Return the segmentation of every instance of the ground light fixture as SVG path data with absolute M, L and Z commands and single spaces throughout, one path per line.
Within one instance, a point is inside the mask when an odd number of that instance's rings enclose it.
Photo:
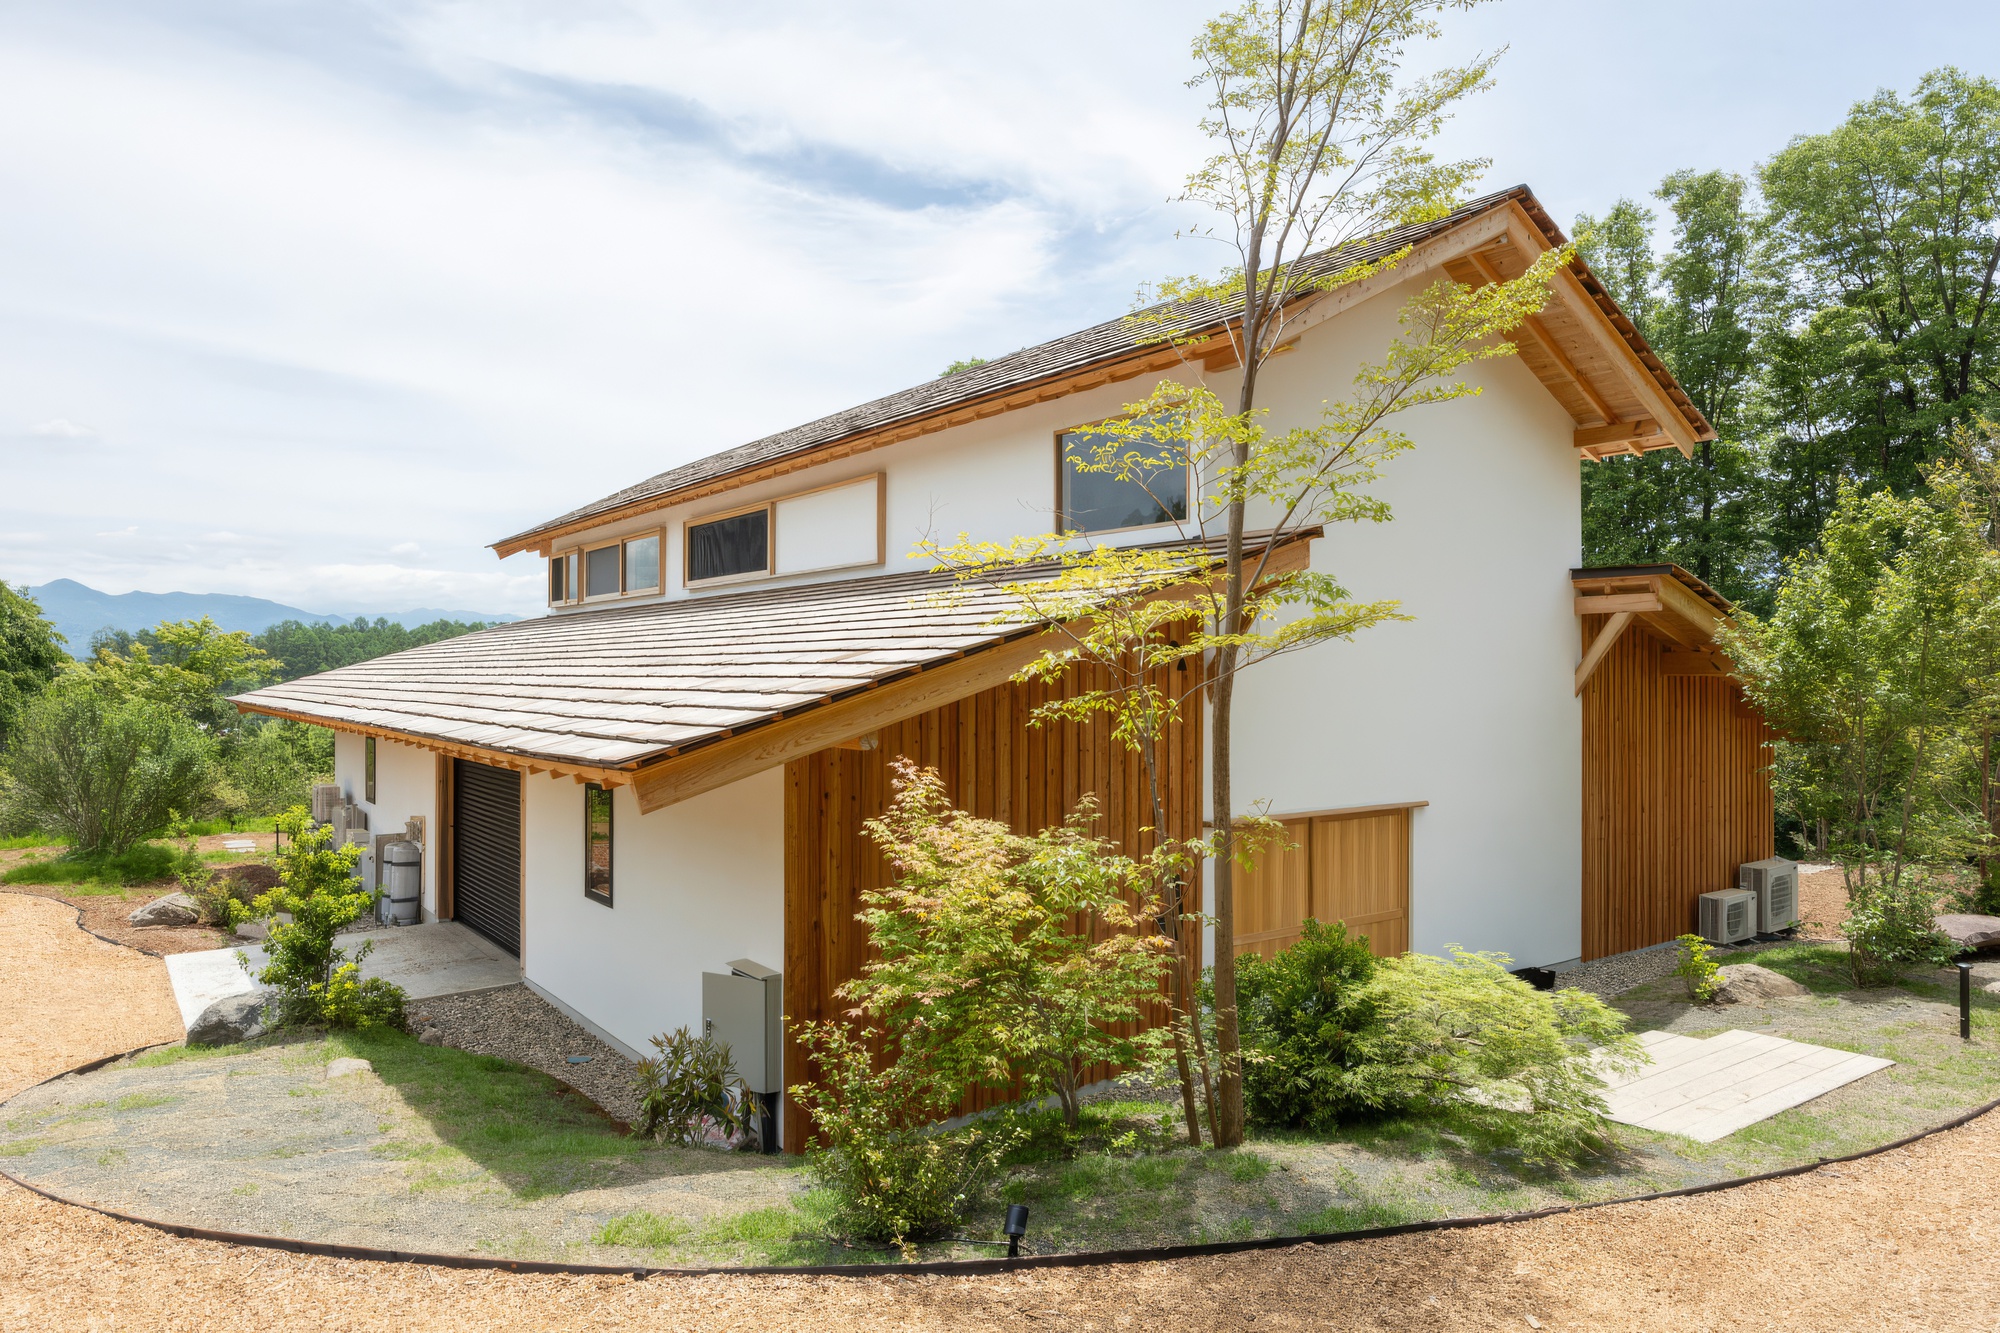
M 1025 1204 L 1009 1205 L 1002 1231 L 1007 1238 L 1004 1242 L 955 1236 L 951 1238 L 954 1242 L 983 1245 L 1007 1245 L 1009 1258 L 1020 1257 L 1020 1243 L 1027 1230 L 1029 1211 Z
M 1029 1211 L 1025 1204 L 1014 1204 L 1009 1206 L 1003 1228 L 1004 1234 L 1008 1237 L 1009 1257 L 1018 1257 L 1020 1243 L 1027 1230 Z
M 1960 959 L 1956 964 L 1959 974 L 1959 991 L 1960 1035 L 1962 1040 L 1969 1041 L 1971 1037 L 1971 994 L 1972 962 Z

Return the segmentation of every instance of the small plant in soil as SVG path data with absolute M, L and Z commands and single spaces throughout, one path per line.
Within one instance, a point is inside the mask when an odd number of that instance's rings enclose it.
M 1675 941 L 1679 957 L 1673 974 L 1681 979 L 1691 1003 L 1707 1004 L 1722 987 L 1723 979 L 1720 968 L 1713 960 L 1711 946 L 1700 936 L 1692 933 L 1679 936 Z
M 370 941 L 351 954 L 333 943 L 338 930 L 359 919 L 374 906 L 374 895 L 361 888 L 353 873 L 361 851 L 357 846 L 332 847 L 332 828 L 310 829 L 307 810 L 297 806 L 279 820 L 289 844 L 276 854 L 280 884 L 255 899 L 255 914 L 272 919 L 266 950 L 269 961 L 257 979 L 277 992 L 279 1020 L 285 1025 L 322 1024 L 337 1028 L 402 1030 L 406 1025 L 403 989 L 379 977 L 361 978 L 359 965 L 373 948 Z M 289 914 L 291 921 L 276 920 L 279 913 Z
M 732 1143 L 744 1132 L 752 1117 L 748 1090 L 733 1065 L 728 1047 L 707 1036 L 696 1037 L 684 1026 L 670 1036 L 657 1035 L 650 1040 L 658 1054 L 635 1062 L 633 1086 L 639 1097 L 639 1119 L 633 1131 L 637 1136 L 689 1146 L 703 1142 L 711 1127 Z

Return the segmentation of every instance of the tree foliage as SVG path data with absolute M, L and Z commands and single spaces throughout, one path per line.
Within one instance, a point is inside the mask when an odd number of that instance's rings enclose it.
M 872 959 L 839 993 L 908 1049 L 918 1049 L 949 1087 L 1011 1087 L 1028 1100 L 1054 1093 L 1071 1128 L 1080 1120 L 1079 1092 L 1097 1065 L 1146 1065 L 1155 1058 L 1160 1034 L 1146 1022 L 1156 1018 L 1167 944 L 1140 924 L 1159 909 L 1145 868 L 1087 832 L 1094 813 L 1087 802 L 1067 823 L 1029 836 L 952 809 L 938 773 L 898 759 L 890 808 L 866 827 L 896 875 L 891 887 L 863 892 L 859 919 L 868 929 Z
M 1979 851 L 1990 835 L 1973 781 L 1982 757 L 1974 749 L 1994 688 L 1990 659 L 2000 653 L 2000 560 L 1983 535 L 1986 506 L 1962 468 L 1946 464 L 1930 471 L 1931 489 L 1909 499 L 1843 482 L 1817 547 L 1790 562 L 1768 619 L 1745 614 L 1721 637 L 1749 697 L 1782 736 L 1775 775 L 1780 800 L 1804 822 L 1829 829 L 1829 851 L 1844 865 L 1849 896 L 1859 898 L 1879 886 L 1897 888 L 1913 868 L 1944 866 Z
M 11 821 L 64 837 L 78 856 L 118 855 L 166 827 L 176 812 L 194 810 L 207 795 L 215 753 L 215 742 L 177 710 L 152 698 L 121 693 L 87 672 L 69 671 L 31 700 L 18 716 L 10 745 L 1 760 L 8 780 Z
M 67 663 L 63 636 L 42 616 L 40 606 L 31 598 L 0 580 L 0 751 L 6 747 L 16 719 L 27 702 L 44 689 Z
M 410 628 L 384 618 L 359 618 L 344 624 L 310 624 L 285 620 L 255 635 L 254 645 L 274 661 L 274 680 L 287 681 L 468 634 L 489 627 L 482 623 L 441 620 Z

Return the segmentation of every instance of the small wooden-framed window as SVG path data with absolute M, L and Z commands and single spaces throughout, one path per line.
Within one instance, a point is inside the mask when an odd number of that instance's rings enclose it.
M 770 575 L 772 571 L 772 507 L 769 503 L 688 522 L 684 527 L 684 583 L 691 585 Z
M 364 738 L 364 800 L 372 805 L 376 801 L 377 741 L 373 736 Z
M 577 601 L 580 570 L 580 553 L 575 551 L 550 556 L 548 572 L 548 601 L 550 605 L 562 605 Z
M 656 529 L 573 551 L 551 560 L 551 602 L 599 601 L 617 597 L 660 592 L 663 585 L 663 531 Z M 562 561 L 563 567 L 559 573 L 556 561 Z M 558 600 L 558 590 L 568 594 Z
M 1104 472 L 1084 470 L 1078 462 L 1091 460 L 1105 433 L 1087 426 L 1057 433 L 1056 454 L 1060 531 L 1097 534 L 1187 520 L 1190 510 L 1190 467 L 1181 451 L 1171 442 L 1152 444 L 1137 440 L 1132 447 L 1150 455 L 1169 455 L 1164 463 L 1142 474 L 1123 478 Z
M 621 575 L 622 542 L 613 542 L 608 544 L 586 548 L 581 553 L 581 600 L 589 601 L 622 596 Z
M 584 786 L 584 890 L 587 897 L 608 907 L 612 906 L 613 799 L 611 789 L 592 783 Z

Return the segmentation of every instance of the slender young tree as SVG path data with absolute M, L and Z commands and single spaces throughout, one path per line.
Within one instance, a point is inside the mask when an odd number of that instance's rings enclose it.
M 1381 521 L 1388 509 L 1366 493 L 1381 464 L 1412 445 L 1394 419 L 1410 409 L 1476 393 L 1458 374 L 1475 359 L 1513 354 L 1506 334 L 1547 303 L 1551 281 L 1573 251 L 1549 251 L 1516 279 L 1469 289 L 1445 277 L 1411 297 L 1380 361 L 1360 364 L 1345 397 L 1324 404 L 1320 419 L 1279 431 L 1266 428 L 1257 395 L 1264 365 L 1298 331 L 1295 318 L 1318 295 L 1395 267 L 1408 247 L 1366 257 L 1357 243 L 1449 212 L 1484 162 L 1439 163 L 1425 147 L 1458 101 L 1487 85 L 1492 55 L 1398 84 L 1410 45 L 1437 36 L 1441 17 L 1478 0 L 1251 0 L 1207 24 L 1194 43 L 1195 85 L 1210 94 L 1203 125 L 1217 149 L 1190 177 L 1181 199 L 1213 209 L 1221 221 L 1196 233 L 1230 246 L 1232 263 L 1218 279 L 1171 279 L 1133 319 L 1145 339 L 1184 348 L 1225 337 L 1241 377 L 1222 393 L 1208 387 L 1198 359 L 1095 433 L 1079 466 L 1140 485 L 1184 467 L 1199 483 L 1178 523 L 1191 548 L 1171 553 L 1096 545 L 1074 532 L 992 546 L 962 540 L 926 549 L 963 576 L 1003 582 L 1021 593 L 1014 619 L 1042 622 L 1061 643 L 1027 672 L 1064 670 L 1081 656 L 1135 655 L 1151 667 L 1198 656 L 1209 693 L 1210 794 L 1215 831 L 1200 850 L 1213 868 L 1216 1146 L 1241 1143 L 1243 1111 L 1236 998 L 1234 873 L 1239 853 L 1231 723 L 1236 675 L 1260 661 L 1354 633 L 1398 614 L 1395 602 L 1356 603 L 1332 575 L 1287 565 L 1279 553 L 1327 523 Z M 1111 634 L 1095 651 L 1083 643 L 1104 604 L 1176 597 L 1195 614 Z M 1101 707 L 1132 737 L 1144 737 L 1161 705 L 1144 691 L 1112 688 L 1074 708 Z M 1060 590 L 1028 592 L 1023 567 L 1055 559 L 1060 563 Z M 1251 542 L 1247 520 L 1254 510 L 1263 535 Z

